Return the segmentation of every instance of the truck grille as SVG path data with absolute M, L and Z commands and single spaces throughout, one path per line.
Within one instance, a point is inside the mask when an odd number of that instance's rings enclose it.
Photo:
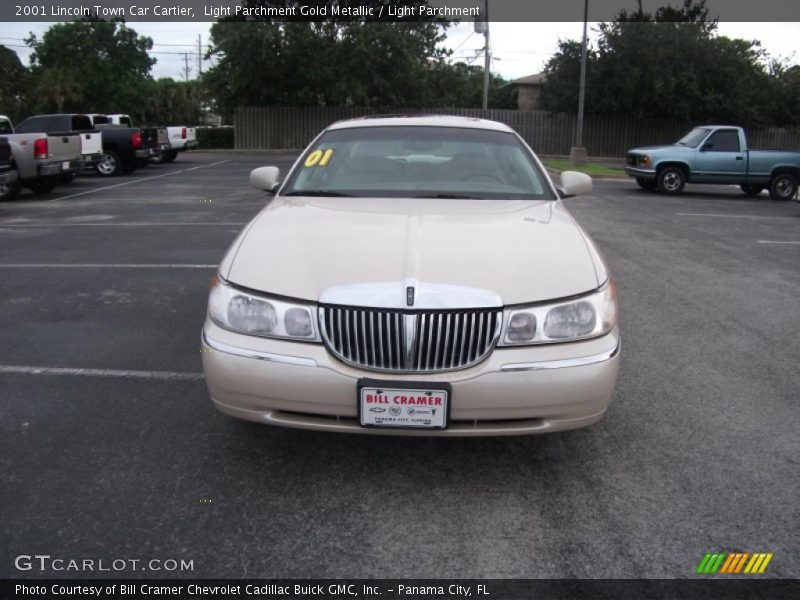
M 320 305 L 319 309 L 321 334 L 328 349 L 345 362 L 373 370 L 411 372 L 432 372 L 465 368 L 481 361 L 491 352 L 499 338 L 503 313 L 501 309 L 438 310 L 413 311 Z

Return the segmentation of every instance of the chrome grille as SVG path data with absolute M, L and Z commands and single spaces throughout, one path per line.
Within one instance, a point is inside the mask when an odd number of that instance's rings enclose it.
M 351 364 L 375 370 L 409 372 L 430 372 L 464 368 L 480 362 L 490 353 L 499 338 L 503 313 L 501 309 L 437 310 L 404 311 L 400 310 L 321 305 L 319 309 L 321 333 L 326 345 L 337 357 Z

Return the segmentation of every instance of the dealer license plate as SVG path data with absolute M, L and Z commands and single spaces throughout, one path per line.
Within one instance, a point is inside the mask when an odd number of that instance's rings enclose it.
M 383 387 L 363 385 L 359 387 L 359 406 L 360 422 L 362 426 L 443 429 L 447 424 L 449 392 L 445 389 L 428 389 L 424 387 Z

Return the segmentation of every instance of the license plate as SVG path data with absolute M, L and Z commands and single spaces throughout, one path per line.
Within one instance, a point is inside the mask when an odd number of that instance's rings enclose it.
M 360 424 L 367 427 L 444 429 L 447 424 L 449 389 L 417 384 L 408 384 L 388 383 L 385 387 L 374 382 L 364 382 L 359 385 L 358 392 Z
M 62 162 L 62 170 L 69 170 L 70 168 L 70 161 L 66 161 Z

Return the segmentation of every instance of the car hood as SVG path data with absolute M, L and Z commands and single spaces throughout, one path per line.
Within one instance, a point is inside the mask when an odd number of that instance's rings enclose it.
M 671 152 L 678 152 L 691 151 L 695 149 L 686 146 L 682 146 L 675 144 L 671 144 L 669 145 L 665 145 L 633 148 L 627 152 L 629 153 L 648 154 L 664 150 L 668 150 Z
M 220 268 L 221 275 L 236 285 L 297 299 L 318 300 L 323 291 L 342 286 L 414 280 L 421 283 L 476 288 L 497 294 L 504 304 L 528 303 L 569 296 L 596 289 L 605 270 L 593 246 L 560 201 L 277 197 L 251 223 L 231 248 Z

